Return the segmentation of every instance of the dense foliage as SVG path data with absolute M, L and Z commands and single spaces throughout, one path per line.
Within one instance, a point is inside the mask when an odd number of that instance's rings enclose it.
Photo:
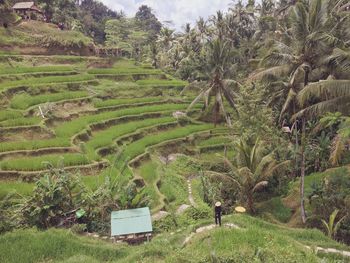
M 68 0 L 39 0 L 34 2 L 43 10 L 47 22 L 51 22 L 56 24 L 63 23 L 65 29 L 70 29 L 80 31 L 94 39 L 98 43 L 103 43 L 105 40 L 105 22 L 109 19 L 123 17 L 123 12 L 116 12 L 111 10 L 102 3 L 94 0 L 84 0 L 80 1 Z M 9 4 L 13 4 L 20 1 L 12 0 L 8 0 Z

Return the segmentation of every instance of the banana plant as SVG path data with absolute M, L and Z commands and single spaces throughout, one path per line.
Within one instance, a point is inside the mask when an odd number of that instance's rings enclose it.
M 341 218 L 336 222 L 336 218 L 339 212 L 339 209 L 337 209 L 333 211 L 333 213 L 329 216 L 329 220 L 327 223 L 326 221 L 322 219 L 321 221 L 327 232 L 328 237 L 332 238 L 334 239 L 340 226 L 342 221 L 344 220 L 345 216 L 344 216 Z

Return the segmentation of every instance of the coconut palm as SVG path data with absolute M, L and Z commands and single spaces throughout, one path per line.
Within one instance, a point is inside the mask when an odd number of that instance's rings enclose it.
M 333 19 L 329 11 L 329 0 L 311 0 L 306 2 L 300 1 L 291 9 L 291 27 L 284 32 L 283 39 L 277 41 L 266 57 L 261 62 L 267 69 L 255 74 L 254 78 L 289 76 L 286 78 L 288 85 L 281 85 L 281 89 L 279 92 L 285 99 L 280 114 L 280 122 L 286 113 L 291 116 L 300 110 L 297 95 L 312 81 L 317 81 L 323 78 L 325 73 L 322 69 L 327 57 L 330 56 L 336 44 L 340 42 L 336 36 L 337 30 L 342 24 L 334 26 Z M 301 217 L 303 222 L 306 223 L 306 216 L 304 204 L 305 152 L 306 136 L 305 131 L 306 123 L 305 114 L 300 114 L 302 132 L 300 152 L 301 160 L 301 177 L 300 184 L 301 206 Z
M 157 42 L 162 46 L 164 50 L 168 50 L 172 45 L 173 42 L 175 38 L 173 34 L 174 32 L 174 30 L 164 27 L 163 27 L 159 34 Z
M 297 94 L 311 81 L 317 81 L 323 77 L 324 73 L 321 69 L 324 64 L 325 60 L 332 52 L 334 44 L 337 40 L 336 35 L 336 29 L 332 28 L 332 18 L 328 12 L 329 0 L 312 0 L 306 3 L 299 1 L 291 10 L 291 28 L 285 29 L 285 32 L 281 32 L 283 35 L 283 39 L 276 40 L 268 55 L 262 60 L 261 65 L 265 66 L 265 70 L 259 72 L 254 75 L 254 79 L 275 76 L 284 77 L 288 84 L 281 86 L 280 94 L 285 98 L 280 114 L 280 121 L 285 114 L 293 114 L 298 111 Z
M 230 59 L 232 59 L 232 52 L 228 43 L 218 38 L 208 43 L 206 55 L 202 64 L 203 70 L 206 73 L 208 81 L 201 90 L 199 94 L 188 107 L 188 111 L 197 103 L 204 98 L 204 109 L 207 109 L 210 103 L 211 98 L 214 97 L 213 113 L 213 117 L 215 125 L 217 124 L 220 113 L 221 112 L 229 125 L 231 125 L 231 122 L 224 105 L 224 99 L 228 102 L 231 107 L 238 113 L 236 108 L 234 99 L 236 95 L 233 88 L 240 85 L 238 82 L 225 79 L 230 67 Z
M 279 162 L 274 158 L 274 152 L 269 152 L 263 142 L 258 139 L 252 145 L 247 142 L 242 140 L 234 146 L 237 151 L 237 154 L 232 162 L 225 158 L 225 162 L 229 168 L 229 172 L 225 174 L 238 187 L 240 194 L 240 201 L 245 204 L 251 213 L 255 213 L 254 202 L 254 194 L 268 185 L 269 178 L 284 169 L 289 163 L 289 161 Z
M 327 79 L 311 83 L 305 87 L 302 91 L 300 91 L 297 97 L 299 103 L 302 109 L 294 117 L 305 116 L 309 117 L 322 115 L 328 112 L 340 112 L 346 115 L 350 113 L 350 79 L 349 75 L 350 71 L 350 51 L 348 50 L 335 49 L 332 55 L 328 57 L 329 75 Z

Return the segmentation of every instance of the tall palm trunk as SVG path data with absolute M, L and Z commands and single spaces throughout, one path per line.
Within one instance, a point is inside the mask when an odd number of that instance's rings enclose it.
M 302 129 L 301 148 L 301 169 L 300 188 L 300 192 L 301 212 L 301 218 L 303 223 L 305 224 L 306 222 L 305 201 L 304 198 L 304 193 L 305 173 L 305 151 L 306 135 L 306 131 L 305 125 L 306 127 L 306 121 L 304 116 L 302 119 Z
M 214 127 L 216 127 L 218 122 L 220 111 L 220 105 L 216 102 L 214 105 Z
M 301 218 L 303 223 L 306 224 L 305 200 L 304 194 L 305 190 L 305 180 L 306 158 L 305 154 L 306 138 L 306 119 L 304 115 L 302 118 L 302 128 L 301 149 L 301 169 L 300 188 L 300 192 L 301 212 Z M 305 70 L 304 82 L 304 86 L 308 85 L 309 70 L 307 67 Z

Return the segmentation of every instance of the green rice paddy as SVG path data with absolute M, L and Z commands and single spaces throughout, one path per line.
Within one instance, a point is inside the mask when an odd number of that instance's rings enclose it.
M 186 82 L 167 77 L 164 73 L 147 65 L 140 66 L 131 60 L 121 59 L 109 68 L 84 68 L 84 60 L 59 57 L 51 57 L 56 65 L 32 67 L 26 66 L 25 62 L 18 62 L 13 68 L 0 67 L 4 68 L 1 75 L 5 77 L 0 84 L 0 91 L 8 91 L 6 100 L 3 100 L 0 109 L 0 128 L 4 132 L 0 138 L 0 172 L 6 179 L 6 171 L 13 172 L 38 174 L 47 169 L 49 164 L 53 167 L 91 167 L 101 161 L 110 165 L 92 175 L 87 173 L 83 180 L 89 187 L 96 188 L 105 175 L 117 176 L 120 165 L 126 160 L 130 161 L 160 146 L 192 135 L 200 132 L 212 130 L 212 125 L 193 121 L 180 125 L 172 115 L 176 111 L 185 111 L 188 106 L 188 100 L 163 87 L 184 87 Z M 153 209 L 160 205 L 159 197 L 160 193 L 156 183 L 158 177 L 151 178 L 151 171 L 156 165 L 151 161 L 149 165 L 139 170 L 147 183 L 146 192 L 151 196 Z M 16 181 L 5 181 L 3 186 L 0 180 L 0 196 L 4 196 L 11 189 L 16 190 L 22 194 L 28 194 L 32 188 L 33 184 Z M 117 81 L 99 76 L 99 81 L 95 80 L 95 75 L 128 75 L 143 74 L 143 80 Z M 36 106 L 45 104 L 49 102 L 52 108 L 42 119 Z M 172 184 L 180 178 L 176 177 L 172 179 L 168 178 L 162 188 L 166 193 L 171 192 L 167 183 Z M 120 160 L 115 160 L 114 154 L 119 149 L 124 149 Z M 55 118 L 57 109 L 64 112 L 66 117 Z M 79 69 L 80 74 L 72 75 L 64 74 L 75 70 Z M 134 172 L 132 168 L 128 168 L 126 173 L 132 177 Z M 39 76 L 44 73 L 55 73 L 54 76 Z M 89 85 L 88 81 L 96 81 L 94 86 Z M 50 57 L 37 58 L 48 61 Z M 84 99 L 84 108 L 80 109 L 83 105 L 80 99 Z M 65 65 L 60 65 L 58 61 L 64 61 Z M 71 113 L 69 107 L 73 107 L 75 111 Z M 39 74 L 33 77 L 32 73 Z M 80 85 L 73 86 L 74 82 Z M 157 76 L 162 75 L 163 80 Z M 70 106 L 66 108 L 68 101 Z M 196 106 L 195 111 L 200 108 Z

